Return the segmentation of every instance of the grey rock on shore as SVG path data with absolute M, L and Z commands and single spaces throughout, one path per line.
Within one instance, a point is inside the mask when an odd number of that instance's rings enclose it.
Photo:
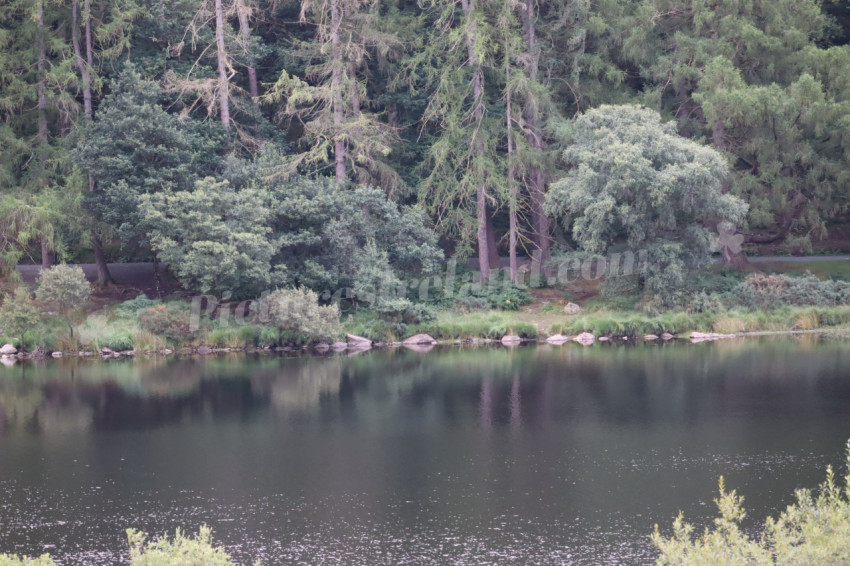
M 18 350 L 11 344 L 8 343 L 0 347 L 0 355 L 9 356 L 17 354 Z

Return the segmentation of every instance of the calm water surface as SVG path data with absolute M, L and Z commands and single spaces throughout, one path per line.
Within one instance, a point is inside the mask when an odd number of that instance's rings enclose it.
M 828 463 L 841 464 L 843 444 L 850 435 L 850 341 L 805 337 L 690 345 L 592 346 L 444 349 L 425 354 L 400 350 L 323 357 L 279 358 L 272 356 L 94 362 L 77 359 L 0 369 L 0 553 L 53 554 L 61 564 L 114 564 L 125 560 L 124 530 L 131 526 L 153 533 L 210 524 L 216 537 L 239 561 L 269 564 L 650 564 L 656 556 L 647 538 L 656 522 L 668 529 L 678 510 L 700 525 L 711 521 L 718 475 L 745 496 L 749 529 L 789 503 L 794 488 L 817 486 Z

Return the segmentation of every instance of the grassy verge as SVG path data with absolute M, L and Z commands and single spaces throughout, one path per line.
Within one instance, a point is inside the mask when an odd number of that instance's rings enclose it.
M 444 311 L 438 314 L 436 320 L 428 323 L 421 324 L 413 328 L 414 332 L 424 332 L 439 340 L 448 340 L 478 338 L 489 338 L 496 339 L 508 335 L 514 335 L 529 339 L 536 338 L 540 332 L 536 323 L 524 319 L 521 312 L 502 312 L 498 311 L 463 313 Z
M 835 307 L 784 307 L 767 311 L 750 311 L 743 309 L 735 309 L 714 313 L 692 313 L 681 311 L 672 311 L 658 315 L 650 315 L 637 312 L 605 309 L 573 316 L 550 312 L 544 313 L 490 311 L 465 313 L 442 310 L 434 321 L 406 327 L 406 333 L 399 333 L 396 328 L 365 313 L 348 319 L 345 331 L 375 340 L 394 341 L 419 332 L 427 333 L 439 340 L 449 340 L 477 338 L 490 338 L 497 339 L 509 334 L 531 339 L 554 334 L 576 335 L 586 331 L 598 336 L 640 336 L 667 332 L 682 335 L 692 332 L 741 333 L 752 332 L 771 332 L 850 328 L 850 306 Z
M 571 316 L 549 309 L 531 308 L 521 311 L 439 311 L 434 320 L 418 324 L 391 323 L 364 309 L 343 318 L 344 332 L 383 342 L 400 341 L 413 334 L 426 333 L 439 340 L 499 339 L 507 335 L 516 335 L 526 339 L 535 339 L 554 334 L 576 335 L 586 331 L 598 336 L 635 336 L 668 333 L 684 335 L 694 332 L 743 333 L 850 329 L 850 305 L 831 307 L 784 307 L 768 310 L 731 309 L 713 313 L 697 313 L 674 311 L 654 315 L 602 306 Z M 125 317 L 109 311 L 100 311 L 76 326 L 72 337 L 66 324 L 56 321 L 24 334 L 24 346 L 29 352 L 40 346 L 49 351 L 97 351 L 103 348 L 115 350 L 157 351 L 167 347 L 172 348 L 205 345 L 216 348 L 266 347 L 307 344 L 311 341 L 303 336 L 291 335 L 274 327 L 250 324 L 221 327 L 208 320 L 198 332 L 182 335 L 169 326 L 168 334 L 143 329 L 136 317 Z
M 587 332 L 600 336 L 633 336 L 641 334 L 659 334 L 664 332 L 683 334 L 695 331 L 703 332 L 736 333 L 767 331 L 786 331 L 850 327 L 850 306 L 834 307 L 786 307 L 770 310 L 749 311 L 740 308 L 716 313 L 691 313 L 675 311 L 653 316 L 636 313 L 604 311 L 567 319 L 550 327 L 550 333 L 572 334 Z

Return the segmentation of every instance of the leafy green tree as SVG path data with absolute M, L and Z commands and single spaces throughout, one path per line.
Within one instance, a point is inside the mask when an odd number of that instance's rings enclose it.
M 138 206 L 142 195 L 168 191 L 191 190 L 196 180 L 214 172 L 218 166 L 219 140 L 210 129 L 190 118 L 183 120 L 165 111 L 160 104 L 161 90 L 156 83 L 142 78 L 131 64 L 111 84 L 111 93 L 105 97 L 98 113 L 98 120 L 86 125 L 84 139 L 76 151 L 80 165 L 97 179 L 97 189 L 87 197 L 86 205 L 97 219 L 117 230 L 125 246 L 132 250 L 144 243 L 144 234 L 138 226 L 141 219 Z
M 173 272 L 187 288 L 208 292 L 245 294 L 249 296 L 283 284 L 286 280 L 283 268 L 273 270 L 272 261 L 280 246 L 278 238 L 272 233 L 271 219 L 274 203 L 270 193 L 262 189 L 246 188 L 236 191 L 228 182 L 205 178 L 197 182 L 193 191 L 167 192 L 141 196 L 140 211 L 143 217 L 142 224 L 159 259 L 170 264 Z
M 42 322 L 42 314 L 32 301 L 29 289 L 22 284 L 15 290 L 14 295 L 8 296 L 0 307 L 0 329 L 4 335 L 18 340 L 18 344 L 22 344 L 24 333 L 34 328 Z
M 129 32 L 132 21 L 141 15 L 143 9 L 133 0 L 123 0 L 100 6 L 96 15 L 89 0 L 84 0 L 81 14 L 78 0 L 73 0 L 71 4 L 71 43 L 73 50 L 75 63 L 80 75 L 80 88 L 83 92 L 83 103 L 85 119 L 89 122 L 94 119 L 94 107 L 95 99 L 102 91 L 103 81 L 98 72 L 99 67 L 95 65 L 96 55 L 99 62 L 116 59 L 130 45 Z M 96 284 L 105 285 L 113 282 L 104 253 L 102 239 L 96 223 L 91 224 L 91 241 L 98 274 Z M 91 173 L 88 177 L 88 189 L 91 194 L 95 191 L 96 179 Z M 95 44 L 99 48 L 95 54 Z
M 437 238 L 422 208 L 417 206 L 400 206 L 388 199 L 380 188 L 358 187 L 352 191 L 321 180 L 296 179 L 273 184 L 270 189 L 276 202 L 275 215 L 273 221 L 274 232 L 281 237 L 281 247 L 276 261 L 286 266 L 293 283 L 332 293 L 351 287 L 358 268 L 356 254 L 370 242 L 374 242 L 379 253 L 386 253 L 391 267 L 400 276 L 414 277 L 435 272 L 443 255 L 437 244 Z
M 54 309 L 67 320 L 71 335 L 73 336 L 73 330 L 72 319 L 81 312 L 90 299 L 92 288 L 81 268 L 61 264 L 42 271 L 39 278 L 36 293 L 36 298 Z
M 664 123 L 657 111 L 631 106 L 601 106 L 582 115 L 575 120 L 573 137 L 563 156 L 571 168 L 565 177 L 553 184 L 547 197 L 547 211 L 562 222 L 582 251 L 602 255 L 621 245 L 634 252 L 644 252 L 652 268 L 645 276 L 648 291 L 659 295 L 682 284 L 689 270 L 704 264 L 709 260 L 716 233 L 711 231 L 722 221 L 740 223 L 748 207 L 740 199 L 722 192 L 722 181 L 728 174 L 728 167 L 722 155 L 712 149 L 680 137 L 676 132 L 675 122 Z
M 624 43 L 624 55 L 641 67 L 641 73 L 649 82 L 647 91 L 650 99 L 679 116 L 687 134 L 704 122 L 690 98 L 701 82 L 706 65 L 715 58 L 722 57 L 729 61 L 749 84 L 767 84 L 794 78 L 793 61 L 797 53 L 825 36 L 827 19 L 818 2 L 798 2 L 794 0 L 778 0 L 771 2 L 725 2 L 707 3 L 694 0 L 648 0 L 641 2 L 631 18 Z M 688 119 L 697 122 L 688 125 Z
M 351 286 L 358 268 L 357 253 L 371 240 L 387 255 L 392 269 L 402 274 L 415 275 L 435 271 L 442 256 L 423 211 L 416 207 L 401 207 L 387 198 L 380 189 L 362 187 L 351 190 L 322 179 L 313 180 L 296 177 L 264 184 L 255 182 L 237 189 L 226 181 L 218 182 L 209 178 L 198 182 L 194 190 L 144 196 L 141 200 L 142 223 L 159 258 L 170 263 L 181 282 L 189 288 L 219 292 L 230 291 L 236 296 L 252 296 L 271 288 L 292 284 L 332 293 Z

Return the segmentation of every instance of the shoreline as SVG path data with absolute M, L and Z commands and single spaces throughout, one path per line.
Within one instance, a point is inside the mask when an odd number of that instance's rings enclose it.
M 301 346 L 255 347 L 249 346 L 238 348 L 201 346 L 138 351 L 134 350 L 117 351 L 107 348 L 101 350 L 21 352 L 0 355 L 0 364 L 10 366 L 19 361 L 40 361 L 76 358 L 106 361 L 112 359 L 127 359 L 139 357 L 151 358 L 175 356 L 188 357 L 206 357 L 224 354 L 306 354 L 319 357 L 335 354 L 355 355 L 375 350 L 402 348 L 419 353 L 428 353 L 437 348 L 450 346 L 483 347 L 501 346 L 507 348 L 531 345 L 559 347 L 573 342 L 587 347 L 597 344 L 620 344 L 625 345 L 683 343 L 696 344 L 738 339 L 802 335 L 829 335 L 850 339 L 850 328 L 824 328 L 805 330 L 755 331 L 732 334 L 701 333 L 696 332 L 662 338 L 655 336 L 593 336 L 592 340 L 587 338 L 588 334 L 567 337 L 563 340 L 549 341 L 553 337 L 524 338 L 509 336 L 499 339 L 478 337 L 452 340 L 435 340 L 425 343 L 375 342 L 368 346 L 345 343 L 345 347 L 334 347 L 326 343 Z

